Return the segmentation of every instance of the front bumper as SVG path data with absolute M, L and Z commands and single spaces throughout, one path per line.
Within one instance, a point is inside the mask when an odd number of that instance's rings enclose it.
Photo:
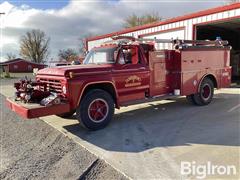
M 25 118 L 36 118 L 44 116 L 59 114 L 70 112 L 70 107 L 69 103 L 62 103 L 57 105 L 47 106 L 48 107 L 35 103 L 23 103 L 19 101 L 15 101 L 14 98 L 7 98 L 6 103 L 9 108 L 21 116 Z

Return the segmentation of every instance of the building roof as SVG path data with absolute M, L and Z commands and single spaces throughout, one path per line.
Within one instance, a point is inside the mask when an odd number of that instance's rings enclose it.
M 37 63 L 25 60 L 20 58 L 16 58 L 16 59 L 9 60 L 4 62 L 0 62 L 0 65 L 7 65 L 12 64 L 16 62 L 22 61 L 26 62 L 30 64 L 41 65 L 45 65 L 43 64 Z
M 198 17 L 207 15 L 217 13 L 234 9 L 240 8 L 240 3 L 235 3 L 233 4 L 227 5 L 209 9 L 181 16 L 180 16 L 162 21 L 144 25 L 134 27 L 125 29 L 115 32 L 103 35 L 92 37 L 85 39 L 88 41 L 92 41 L 110 37 L 123 34 L 132 32 L 145 29 L 148 28 L 156 27 L 158 26 L 176 22 Z

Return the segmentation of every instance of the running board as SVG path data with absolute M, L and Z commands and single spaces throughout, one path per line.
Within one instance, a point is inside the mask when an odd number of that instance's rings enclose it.
M 164 95 L 154 96 L 149 98 L 141 99 L 128 102 L 120 104 L 122 105 L 120 106 L 127 106 L 139 104 L 143 103 L 147 103 L 156 101 L 165 100 L 173 100 L 179 97 L 182 97 L 178 95 L 166 94 Z

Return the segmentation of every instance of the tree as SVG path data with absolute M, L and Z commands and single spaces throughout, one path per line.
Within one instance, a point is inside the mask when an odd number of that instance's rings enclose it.
M 148 13 L 141 16 L 137 16 L 136 14 L 133 14 L 127 17 L 124 21 L 125 21 L 124 23 L 124 27 L 127 28 L 138 26 L 146 24 L 148 24 L 160 21 L 163 19 L 156 13 Z
M 78 53 L 73 49 L 69 48 L 67 49 L 59 50 L 58 55 L 59 58 L 61 59 L 65 59 L 65 60 L 70 62 L 78 59 Z
M 86 41 L 87 38 L 94 36 L 94 34 L 90 33 L 84 35 L 80 38 L 79 39 L 80 43 L 79 50 L 81 56 L 85 56 L 87 51 L 87 47 L 85 46 L 87 46 Z
M 11 60 L 16 58 L 16 55 L 12 53 L 7 53 L 6 56 L 7 56 L 7 60 Z
M 20 44 L 20 54 L 23 58 L 28 59 L 34 62 L 39 63 L 43 62 L 48 57 L 49 53 L 49 46 L 50 38 L 46 36 L 45 32 L 38 29 L 38 30 L 33 29 L 21 37 Z
M 86 37 L 81 37 L 83 38 L 79 38 L 80 43 L 79 47 L 79 51 L 81 56 L 84 56 L 87 50 L 86 43 Z

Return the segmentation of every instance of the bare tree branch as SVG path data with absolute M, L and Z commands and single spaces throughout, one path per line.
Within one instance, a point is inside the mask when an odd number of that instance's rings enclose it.
M 79 51 L 81 56 L 85 56 L 87 49 L 86 39 L 95 35 L 91 33 L 87 33 L 89 34 L 86 34 L 80 38 L 79 37 L 80 44 Z
M 28 59 L 34 62 L 40 63 L 44 61 L 48 57 L 49 53 L 49 46 L 50 38 L 46 36 L 44 32 L 40 30 L 33 30 L 28 32 L 23 36 L 21 38 L 20 43 L 20 55 L 24 58 Z
M 16 55 L 11 53 L 7 53 L 6 57 L 7 55 L 7 60 L 11 60 L 16 58 Z
M 61 59 L 63 59 L 70 62 L 76 60 L 78 60 L 78 53 L 73 49 L 69 48 L 67 49 L 59 50 L 58 57 Z

